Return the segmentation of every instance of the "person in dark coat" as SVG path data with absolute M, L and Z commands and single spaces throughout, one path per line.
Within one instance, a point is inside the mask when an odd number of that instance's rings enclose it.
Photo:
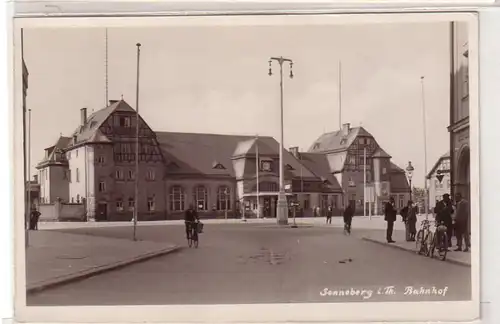
M 465 242 L 465 247 L 464 252 L 468 252 L 470 247 L 470 214 L 469 203 L 464 199 L 463 199 L 461 194 L 457 192 L 456 197 L 456 203 L 455 226 L 455 230 L 457 238 L 457 249 L 454 251 L 462 251 L 462 247 L 463 239 Z
M 327 216 L 326 222 L 327 224 L 331 224 L 333 215 L 333 208 L 330 204 L 327 209 L 327 213 L 326 218 Z
M 449 194 L 443 194 L 443 200 L 439 201 L 434 209 L 436 216 L 436 222 L 439 224 L 443 223 L 447 228 L 448 246 L 452 246 L 453 226 L 453 220 L 452 215 L 454 211 L 451 199 Z
M 417 214 L 416 205 L 415 207 L 413 203 L 410 199 L 410 201 L 408 201 L 407 210 L 406 227 L 408 235 L 408 241 L 415 241 L 416 232 Z
M 344 223 L 350 231 L 352 223 L 352 219 L 354 215 L 355 210 L 351 204 L 350 203 L 344 211 L 343 215 Z
M 395 207 L 395 201 L 393 197 L 391 197 L 389 203 L 388 201 L 385 205 L 384 211 L 385 215 L 385 220 L 387 223 L 387 227 L 386 238 L 388 243 L 395 243 L 395 242 L 392 238 L 394 223 L 396 221 L 397 217 L 397 211 Z
M 197 212 L 194 208 L 193 205 L 190 205 L 188 210 L 186 210 L 184 220 L 185 220 L 185 224 L 186 238 L 189 239 L 191 226 L 194 226 L 195 221 L 199 221 L 199 217 Z
M 37 211 L 35 207 L 32 207 L 30 214 L 29 225 L 29 229 L 32 230 L 38 230 L 38 224 L 41 213 L 38 211 Z

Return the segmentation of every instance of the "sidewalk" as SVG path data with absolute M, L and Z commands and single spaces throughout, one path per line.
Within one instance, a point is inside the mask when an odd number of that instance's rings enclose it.
M 42 230 L 55 230 L 60 229 L 83 228 L 106 227 L 115 227 L 132 226 L 133 222 L 125 222 L 40 222 L 38 227 Z M 372 216 L 371 219 L 367 216 L 355 216 L 353 219 L 353 227 L 363 229 L 386 229 L 386 223 L 383 216 Z M 268 224 L 272 225 L 277 223 L 275 218 L 262 218 L 258 219 L 254 218 L 250 218 L 245 221 L 241 219 L 203 219 L 202 222 L 206 224 Z M 309 226 L 313 225 L 316 226 L 343 227 L 343 217 L 332 217 L 332 225 L 326 223 L 326 217 L 312 217 L 308 218 L 296 218 L 297 225 Z M 138 222 L 138 226 L 152 226 L 179 225 L 185 224 L 183 220 L 166 220 L 164 221 L 154 221 Z M 398 220 L 395 224 L 394 230 L 404 230 L 404 225 L 398 216 Z M 293 218 L 288 219 L 290 225 L 293 224 Z M 418 216 L 419 222 L 426 217 Z
M 407 242 L 405 239 L 405 232 L 402 230 L 395 230 L 393 234 L 393 238 L 397 243 L 388 244 L 385 238 L 385 232 L 381 232 L 377 234 L 372 234 L 363 237 L 363 240 L 379 244 L 386 246 L 403 250 L 414 253 L 416 253 L 416 242 Z M 454 250 L 456 247 L 456 240 L 454 237 L 452 242 L 453 246 L 447 254 L 446 259 L 447 262 L 453 263 L 464 266 L 471 267 L 471 252 L 455 252 Z M 440 262 L 437 258 L 435 262 Z
M 131 264 L 169 253 L 178 249 L 176 245 L 143 241 L 134 241 L 55 232 L 56 231 L 30 231 L 30 244 L 26 253 L 26 280 L 27 292 L 31 293 L 54 286 L 82 279 L 107 271 L 113 270 Z

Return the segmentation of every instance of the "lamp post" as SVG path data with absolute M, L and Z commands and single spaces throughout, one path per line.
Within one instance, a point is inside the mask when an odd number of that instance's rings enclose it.
M 428 219 L 428 200 L 428 194 L 429 196 L 427 179 L 426 175 L 428 174 L 427 165 L 427 151 L 426 116 L 425 93 L 424 83 L 425 77 L 421 75 L 421 97 L 422 109 L 423 133 L 424 155 L 424 181 L 425 193 L 424 202 L 426 219 Z
M 407 177 L 409 181 L 410 193 L 410 202 L 412 199 L 412 179 L 414 168 L 411 163 L 411 161 L 409 161 L 408 164 L 407 168 L 406 166 L 406 171 Z
M 272 61 L 278 62 L 280 69 L 280 144 L 279 159 L 280 163 L 279 170 L 279 189 L 277 205 L 277 221 L 279 225 L 288 225 L 288 209 L 287 202 L 284 185 L 284 162 L 283 158 L 284 148 L 284 114 L 283 91 L 283 63 L 288 62 L 290 65 L 290 72 L 289 77 L 293 79 L 293 69 L 292 71 L 293 64 L 293 60 L 282 57 L 271 57 L 269 61 L 269 76 L 272 76 Z
M 136 241 L 137 239 L 136 235 L 137 227 L 138 215 L 139 205 L 138 201 L 139 195 L 139 133 L 140 120 L 139 109 L 139 88 L 140 54 L 140 50 L 141 44 L 137 42 L 137 65 L 136 88 L 136 127 L 135 164 L 135 200 L 133 214 L 133 240 Z

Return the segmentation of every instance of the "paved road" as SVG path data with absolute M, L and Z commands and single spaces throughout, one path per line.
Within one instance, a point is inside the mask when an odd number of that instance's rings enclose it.
M 362 240 L 356 235 L 349 237 L 343 235 L 341 229 L 321 226 L 295 229 L 258 224 L 234 224 L 230 225 L 210 225 L 202 235 L 199 249 L 185 248 L 176 253 L 70 284 L 28 296 L 28 305 L 109 305 L 156 304 L 197 304 L 311 302 L 359 302 L 372 291 L 372 295 L 364 301 L 466 300 L 470 298 L 470 268 L 433 260 Z M 182 226 L 150 226 L 137 229 L 141 239 L 172 242 L 186 246 Z M 133 229 L 124 227 L 67 230 L 92 235 L 125 238 L 131 235 Z M 406 286 L 447 288 L 445 296 L 407 295 L 402 294 Z M 359 291 L 358 296 L 320 296 L 326 287 L 334 294 L 351 287 Z M 378 290 L 387 286 L 395 286 L 396 294 L 377 294 Z

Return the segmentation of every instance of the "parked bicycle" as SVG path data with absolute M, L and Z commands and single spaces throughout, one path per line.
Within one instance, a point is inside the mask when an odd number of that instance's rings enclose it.
M 447 228 L 442 220 L 439 225 L 436 221 L 436 229 L 432 242 L 430 250 L 431 250 L 430 257 L 433 258 L 436 251 L 440 260 L 445 261 L 447 256 L 448 248 L 448 241 Z
M 421 224 L 421 227 L 417 233 L 416 240 L 416 245 L 417 253 L 422 255 L 429 256 L 430 254 L 430 249 L 432 244 L 433 238 L 433 234 L 430 230 L 431 224 L 429 220 L 423 220 Z
M 194 245 L 195 248 L 198 248 L 199 244 L 199 233 L 203 233 L 203 225 L 200 221 L 196 221 L 194 222 L 187 222 L 189 225 L 188 245 L 190 248 Z

